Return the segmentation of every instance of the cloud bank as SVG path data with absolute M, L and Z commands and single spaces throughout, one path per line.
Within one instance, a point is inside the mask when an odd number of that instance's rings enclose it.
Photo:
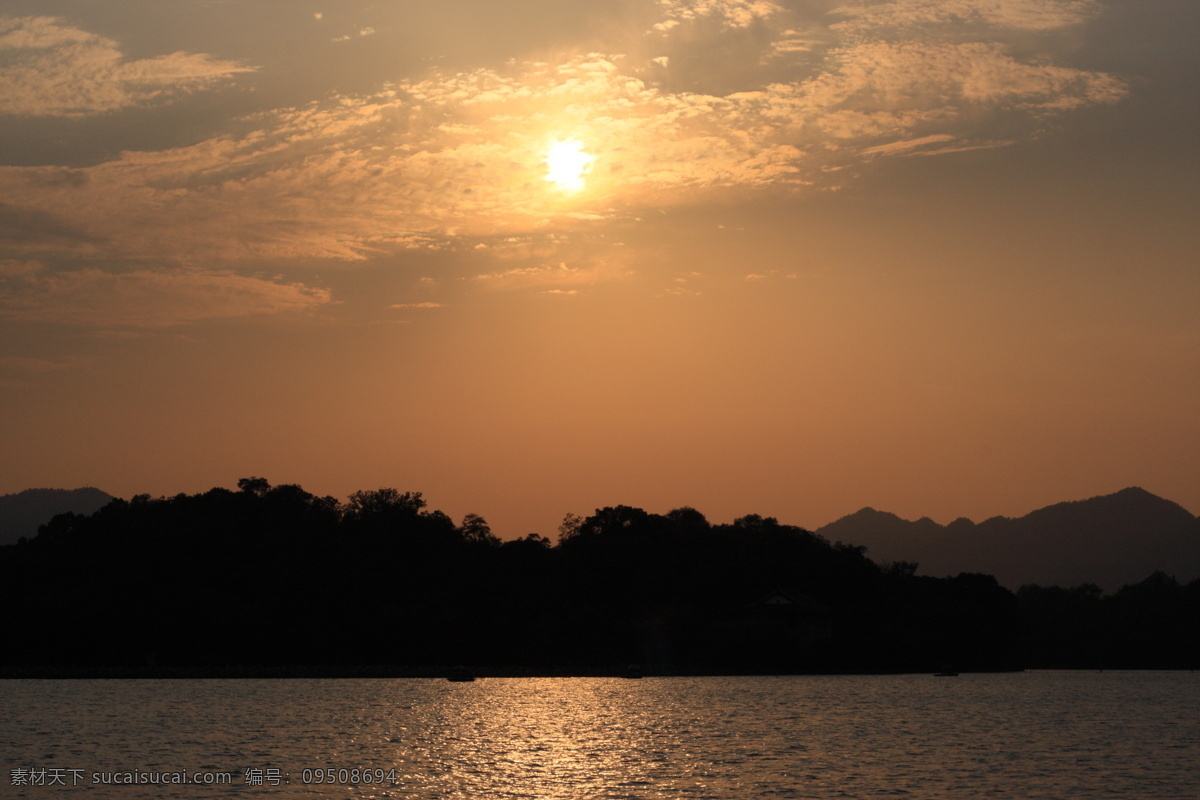
M 764 0 L 657 0 L 658 20 L 599 51 L 546 60 L 513 58 L 506 65 L 463 71 L 433 71 L 367 95 L 343 95 L 236 121 L 252 130 L 169 150 L 133 152 L 88 168 L 0 167 L 0 194 L 11 204 L 76 232 L 76 251 L 176 263 L 190 270 L 263 258 L 362 260 L 382 251 L 431 246 L 459 237 L 526 236 L 573 229 L 589 220 L 632 216 L 670 204 L 701 202 L 724 191 L 813 191 L 839 188 L 857 166 L 885 157 L 945 154 L 1006 145 L 1033 134 L 1047 116 L 1123 99 L 1128 87 L 1116 76 L 1054 63 L 1055 32 L 1081 25 L 1097 11 L 1093 0 L 906 0 L 848 5 L 820 14 Z M 20 58 L 1 72 L 7 113 L 73 115 L 115 109 L 205 85 L 249 69 L 201 55 L 176 54 L 146 61 L 123 61 L 115 43 L 44 17 L 4 21 L 0 45 Z M 563 194 L 546 182 L 545 148 L 572 137 L 594 158 L 585 191 Z M 486 274 L 481 284 L 545 284 L 544 277 L 563 273 L 550 261 L 522 275 L 501 270 Z M 739 90 L 725 92 L 701 55 L 722 52 L 722 73 L 738 75 Z M 1030 35 L 1042 36 L 1038 58 L 1023 57 L 1011 42 Z M 10 241 L 14 257 L 28 256 L 35 244 Z

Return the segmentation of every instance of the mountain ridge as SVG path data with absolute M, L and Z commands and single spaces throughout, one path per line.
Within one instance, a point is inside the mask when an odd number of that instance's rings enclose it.
M 868 506 L 816 530 L 827 539 L 868 547 L 868 555 L 878 561 L 917 562 L 919 573 L 938 576 L 970 571 L 994 575 L 1000 583 L 1014 590 L 1025 584 L 1072 586 L 1091 582 L 1108 591 L 1137 582 L 1158 570 L 1186 581 L 1200 576 L 1200 520 L 1181 506 L 1134 485 L 1111 494 L 1051 504 L 1015 518 L 996 516 L 977 523 L 963 516 L 944 526 L 924 517 L 913 522 Z
M 91 514 L 111 501 L 115 497 L 94 487 L 82 487 L 74 489 L 32 488 L 12 494 L 0 495 L 0 545 L 13 544 L 23 537 L 32 538 L 38 533 L 38 527 L 50 521 L 55 516 L 62 513 Z

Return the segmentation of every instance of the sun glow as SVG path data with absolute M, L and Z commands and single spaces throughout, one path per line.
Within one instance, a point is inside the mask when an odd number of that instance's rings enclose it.
M 582 189 L 584 185 L 584 176 L 587 172 L 594 157 L 584 152 L 582 143 L 575 139 L 554 142 L 548 149 L 544 160 L 547 165 L 546 179 L 556 185 L 559 189 L 572 192 Z

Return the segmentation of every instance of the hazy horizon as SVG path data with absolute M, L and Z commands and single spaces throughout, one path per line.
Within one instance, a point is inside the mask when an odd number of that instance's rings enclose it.
M 752 512 L 815 529 L 868 505 L 910 519 L 1018 517 L 1045 506 L 1140 487 L 1189 509 L 1200 509 L 1200 270 L 1198 7 L 1194 3 L 1079 0 L 838 2 L 783 0 L 557 0 L 339 3 L 269 0 L 259 3 L 8 0 L 0 17 L 0 406 L 6 424 L 0 495 L 34 487 L 94 486 L 117 496 L 192 494 L 254 475 L 337 497 L 384 486 L 417 492 L 455 518 L 479 512 L 503 538 L 554 533 L 563 515 L 622 503 L 658 513 L 690 505 L 718 523 Z

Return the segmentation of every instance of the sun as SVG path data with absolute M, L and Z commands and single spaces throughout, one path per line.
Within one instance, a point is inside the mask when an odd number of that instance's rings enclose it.
M 548 148 L 544 160 L 547 165 L 546 179 L 562 190 L 572 192 L 582 189 L 584 185 L 584 176 L 587 172 L 594 157 L 582 150 L 583 144 L 574 138 L 563 141 L 557 141 Z

